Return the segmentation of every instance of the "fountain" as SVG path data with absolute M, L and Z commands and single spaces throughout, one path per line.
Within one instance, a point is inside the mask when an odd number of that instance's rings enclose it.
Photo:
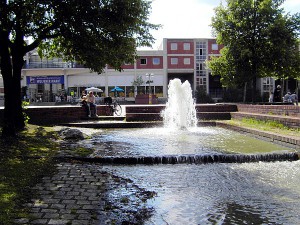
M 185 129 L 189 127 L 196 127 L 197 123 L 195 104 L 194 100 L 192 96 L 192 90 L 189 82 L 187 81 L 181 83 L 180 79 L 174 79 L 170 81 L 168 88 L 168 99 L 165 110 L 162 111 L 162 115 L 164 120 L 164 126 L 171 128 L 176 128 Z
M 164 127 L 133 129 L 107 129 L 96 135 L 90 140 L 85 140 L 80 143 L 94 149 L 94 154 L 87 161 L 103 163 L 104 170 L 133 182 L 132 186 L 137 186 L 152 193 L 158 193 L 154 199 L 147 201 L 148 207 L 154 209 L 149 220 L 143 224 L 270 224 L 300 224 L 300 204 L 298 200 L 300 196 L 300 181 L 298 177 L 300 170 L 300 163 L 298 155 L 294 149 L 261 140 L 229 130 L 218 127 L 197 127 L 195 104 L 193 100 L 189 82 L 182 83 L 176 78 L 169 83 L 169 97 L 166 109 L 161 113 L 164 117 Z M 130 195 L 129 191 L 120 188 L 114 191 L 114 196 Z M 113 197 L 110 202 L 115 202 Z

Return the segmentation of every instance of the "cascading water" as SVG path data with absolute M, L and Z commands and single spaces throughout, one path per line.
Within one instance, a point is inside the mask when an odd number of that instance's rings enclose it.
M 197 123 L 195 104 L 194 100 L 192 96 L 192 91 L 190 83 L 187 80 L 183 83 L 177 78 L 170 81 L 168 88 L 168 99 L 165 110 L 162 111 L 162 115 L 164 120 L 164 126 L 171 128 L 180 128 L 180 129 L 184 128 L 195 127 Z

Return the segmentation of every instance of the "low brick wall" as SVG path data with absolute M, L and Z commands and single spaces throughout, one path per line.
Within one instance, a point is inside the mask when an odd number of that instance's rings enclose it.
M 237 106 L 238 112 L 252 113 L 259 114 L 265 114 L 274 115 L 285 116 L 300 117 L 300 106 L 292 105 L 260 105 L 242 104 L 238 104 Z
M 196 104 L 197 118 L 200 120 L 230 120 L 231 116 L 230 112 L 234 112 L 237 111 L 237 106 L 233 104 L 198 104 L 197 106 Z M 126 120 L 129 121 L 160 121 L 164 119 L 161 116 L 161 111 L 165 109 L 165 105 L 152 105 L 134 106 L 131 105 L 126 107 Z
M 25 111 L 25 112 L 29 117 L 29 123 L 33 124 L 44 125 L 58 124 L 61 123 L 74 122 L 86 117 L 84 109 L 80 106 L 79 105 L 73 106 L 69 106 L 63 105 L 65 106 L 29 106 Z M 105 106 L 97 106 L 97 111 L 98 115 L 105 115 Z M 0 122 L 2 125 L 3 119 L 3 113 L 4 109 L 2 107 L 0 110 Z

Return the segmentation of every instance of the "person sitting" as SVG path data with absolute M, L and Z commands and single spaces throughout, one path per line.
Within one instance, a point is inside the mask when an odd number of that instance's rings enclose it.
M 298 105 L 298 97 L 296 93 L 297 92 L 293 92 L 293 93 L 290 97 L 292 103 Z
M 291 94 L 289 91 L 283 98 L 283 102 L 286 103 L 291 103 Z
M 85 91 L 82 91 L 81 98 L 82 99 L 85 95 L 86 97 Z
M 82 104 L 80 105 L 84 108 L 87 118 L 89 114 L 89 109 L 87 101 L 87 97 L 86 96 L 82 96 L 80 104 Z
M 97 107 L 95 103 L 95 97 L 92 91 L 91 90 L 87 96 L 87 100 L 89 112 L 88 118 L 89 117 L 93 116 L 91 115 L 95 116 L 99 116 L 97 114 Z M 93 108 L 93 113 L 92 111 Z
M 274 93 L 272 92 L 270 92 L 269 97 L 269 103 L 272 103 L 274 98 Z
M 282 86 L 278 85 L 277 86 L 273 92 L 273 102 L 281 102 L 281 87 Z

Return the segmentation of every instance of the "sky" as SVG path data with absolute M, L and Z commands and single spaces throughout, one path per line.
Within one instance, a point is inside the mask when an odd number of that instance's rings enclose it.
M 225 2 L 225 0 L 152 0 L 152 8 L 149 20 L 152 23 L 157 24 L 161 24 L 163 27 L 156 31 L 151 32 L 156 40 L 152 47 L 154 50 L 158 49 L 164 38 L 208 38 L 212 37 L 210 23 L 211 25 L 211 19 L 214 14 L 214 8 L 220 5 L 221 1 Z M 285 11 L 293 14 L 300 11 L 300 0 L 286 0 L 283 6 Z

